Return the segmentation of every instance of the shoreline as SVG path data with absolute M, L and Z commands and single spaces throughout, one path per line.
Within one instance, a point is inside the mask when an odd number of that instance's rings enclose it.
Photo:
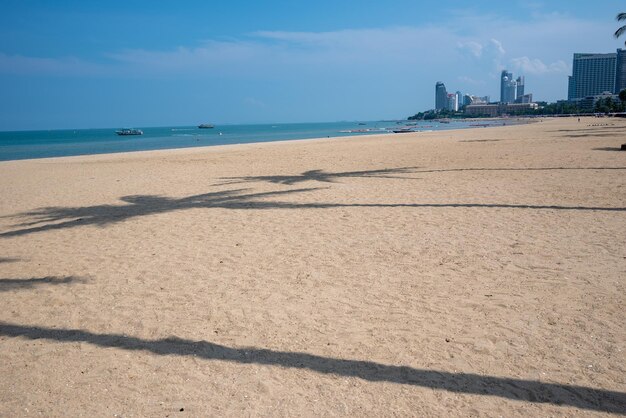
M 55 160 L 70 158 L 85 158 L 95 156 L 112 156 L 116 155 L 178 151 L 226 147 L 255 146 L 262 144 L 284 143 L 288 143 L 304 141 L 319 141 L 328 140 L 335 141 L 344 139 L 349 140 L 353 140 L 359 138 L 382 137 L 391 137 L 395 136 L 408 137 L 433 133 L 457 131 L 490 128 L 500 128 L 508 126 L 515 126 L 539 123 L 549 118 L 540 118 L 542 119 L 532 120 L 518 124 L 499 125 L 487 126 L 474 126 L 452 129 L 432 130 L 428 130 L 405 133 L 395 133 L 391 132 L 383 133 L 376 133 L 357 135 L 350 135 L 310 138 L 294 139 L 282 139 L 253 142 L 247 142 L 228 144 L 204 145 L 146 150 L 128 151 L 60 156 L 32 158 L 27 158 L 8 160 L 1 160 L 0 164 L 7 163 L 12 163 L 20 161 Z M 512 120 L 507 118 L 491 118 L 486 120 L 492 121 L 501 120 Z M 22 132 L 30 132 L 28 131 L 19 131 Z

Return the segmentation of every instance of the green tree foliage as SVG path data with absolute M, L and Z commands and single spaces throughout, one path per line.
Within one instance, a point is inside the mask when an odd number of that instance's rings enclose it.
M 600 99 L 595 103 L 593 111 L 599 113 L 609 113 L 622 112 L 626 111 L 626 102 L 622 97 L 626 98 L 626 90 L 622 90 L 620 93 L 620 99 L 621 100 L 617 101 L 610 97 Z

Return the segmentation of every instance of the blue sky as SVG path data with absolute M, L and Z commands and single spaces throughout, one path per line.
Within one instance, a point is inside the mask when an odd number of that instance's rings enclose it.
M 123 1 L 32 0 L 0 0 L 0 130 L 189 125 L 205 122 L 220 124 L 366 120 L 403 118 L 434 106 L 434 82 L 444 81 L 448 90 L 499 98 L 499 72 L 505 68 L 526 78 L 526 91 L 534 94 L 535 100 L 555 101 L 566 97 L 573 52 L 612 52 L 626 41 L 611 37 L 618 25 L 615 15 L 626 10 L 623 2 L 607 0 L 593 2 L 573 1 L 472 1 L 421 2 L 413 0 L 362 1 L 194 1 L 127 0 Z

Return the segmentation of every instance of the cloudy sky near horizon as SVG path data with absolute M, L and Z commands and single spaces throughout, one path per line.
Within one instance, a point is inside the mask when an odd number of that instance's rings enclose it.
M 543 1 L 475 2 L 450 1 L 428 8 L 421 2 L 406 0 L 382 2 L 365 0 L 271 1 L 259 2 L 235 0 L 228 2 L 189 0 L 185 2 L 136 0 L 98 2 L 88 1 L 0 0 L 0 130 L 187 125 L 201 123 L 265 123 L 387 119 L 402 118 L 433 107 L 435 81 L 443 81 L 450 91 L 499 97 L 499 73 L 503 68 L 526 77 L 526 91 L 534 94 L 535 100 L 555 101 L 566 97 L 573 52 L 614 52 L 626 39 L 616 40 L 611 36 L 618 26 L 614 16 L 625 9 L 621 2 Z

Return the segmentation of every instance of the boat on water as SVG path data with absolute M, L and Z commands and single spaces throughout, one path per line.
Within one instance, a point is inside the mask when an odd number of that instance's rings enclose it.
M 210 124 L 202 124 L 198 125 L 198 128 L 201 129 L 207 129 L 214 128 L 214 125 Z
M 396 133 L 406 133 L 417 132 L 412 128 L 401 128 L 399 129 L 394 129 L 393 132 Z
M 142 131 L 138 129 L 133 129 L 127 128 L 129 129 L 124 129 L 118 130 L 117 129 L 116 134 L 121 136 L 138 135 L 143 135 L 143 131 Z

